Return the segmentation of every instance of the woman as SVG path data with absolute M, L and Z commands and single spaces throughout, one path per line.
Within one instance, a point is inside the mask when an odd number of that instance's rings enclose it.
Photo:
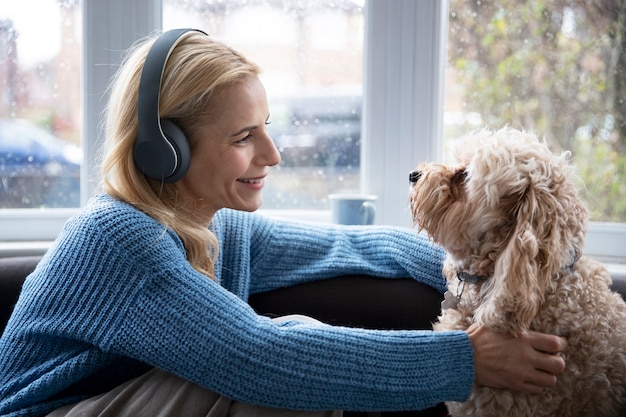
M 256 315 L 246 302 L 250 294 L 342 274 L 361 273 L 391 278 L 411 276 L 443 291 L 445 284 L 441 276 L 442 252 L 412 230 L 388 227 L 343 227 L 271 220 L 252 213 L 261 206 L 261 191 L 270 167 L 277 165 L 281 158 L 266 130 L 270 113 L 257 66 L 226 46 L 197 31 L 180 32 L 168 53 L 161 86 L 157 90 L 159 114 L 180 128 L 189 146 L 190 159 L 173 180 L 144 172 L 142 157 L 133 152 L 137 142 L 140 78 L 153 40 L 139 45 L 128 55 L 112 86 L 108 112 L 102 175 L 104 193 L 95 197 L 70 221 L 24 286 L 22 293 L 0 342 L 0 415 L 58 416 L 283 415 L 318 415 L 341 414 L 330 410 L 388 410 L 421 409 L 445 400 L 464 401 L 474 383 L 532 392 L 553 386 L 565 365 L 559 353 L 567 347 L 562 338 L 532 333 L 515 338 L 478 327 L 462 332 L 377 331 L 334 327 L 301 318 L 270 319 Z M 184 158 L 184 149 L 175 155 Z

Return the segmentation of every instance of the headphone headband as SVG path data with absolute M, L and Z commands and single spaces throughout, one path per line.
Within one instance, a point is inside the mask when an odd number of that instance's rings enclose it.
M 133 150 L 135 163 L 144 174 L 154 179 L 167 182 L 174 182 L 180 180 L 188 170 L 190 159 L 190 154 L 188 142 L 182 131 L 172 120 L 159 118 L 159 104 L 161 84 L 167 62 L 172 52 L 186 33 L 194 31 L 208 35 L 202 30 L 187 28 L 166 31 L 155 40 L 148 53 L 141 74 L 138 95 L 138 131 Z

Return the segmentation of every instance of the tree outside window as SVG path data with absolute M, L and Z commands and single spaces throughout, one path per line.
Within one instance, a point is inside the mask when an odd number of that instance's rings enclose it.
M 583 193 L 591 213 L 592 221 L 626 222 L 626 9 L 623 1 L 613 0 L 516 0 L 488 1 L 450 0 L 447 93 L 447 111 L 478 116 L 480 124 L 496 129 L 505 125 L 530 130 L 545 137 L 556 149 L 571 151 L 584 187 Z M 460 132 L 447 130 L 447 145 L 451 147 Z M 465 122 L 464 129 L 472 124 Z

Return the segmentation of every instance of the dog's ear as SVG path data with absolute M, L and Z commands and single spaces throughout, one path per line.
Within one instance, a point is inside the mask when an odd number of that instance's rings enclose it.
M 541 208 L 537 204 L 536 197 L 532 195 L 534 191 L 530 188 L 520 200 L 516 212 L 516 225 L 503 250 L 499 255 L 495 263 L 493 277 L 484 284 L 482 291 L 487 292 L 482 296 L 489 301 L 484 303 L 475 311 L 478 321 L 490 326 L 515 334 L 528 330 L 543 301 L 546 282 L 545 271 L 543 247 L 544 230 L 538 230 L 538 212 Z

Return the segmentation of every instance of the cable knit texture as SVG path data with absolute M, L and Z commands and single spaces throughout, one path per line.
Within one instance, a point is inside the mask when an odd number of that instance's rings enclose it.
M 37 268 L 26 280 L 17 305 L 0 342 L 0 416 L 42 416 L 56 408 L 108 390 L 156 366 L 234 399 L 265 406 L 307 410 L 340 409 L 362 410 L 421 409 L 445 400 L 465 401 L 473 384 L 472 348 L 465 332 L 376 331 L 291 322 L 278 324 L 256 314 L 246 302 L 250 294 L 342 274 L 363 273 L 389 278 L 412 276 L 443 291 L 445 285 L 441 272 L 443 252 L 414 230 L 388 227 L 337 226 L 273 220 L 260 215 L 229 210 L 218 211 L 211 226 L 221 243 L 215 281 L 196 272 L 186 260 L 183 245 L 174 233 L 133 207 L 100 194 L 69 222 Z

